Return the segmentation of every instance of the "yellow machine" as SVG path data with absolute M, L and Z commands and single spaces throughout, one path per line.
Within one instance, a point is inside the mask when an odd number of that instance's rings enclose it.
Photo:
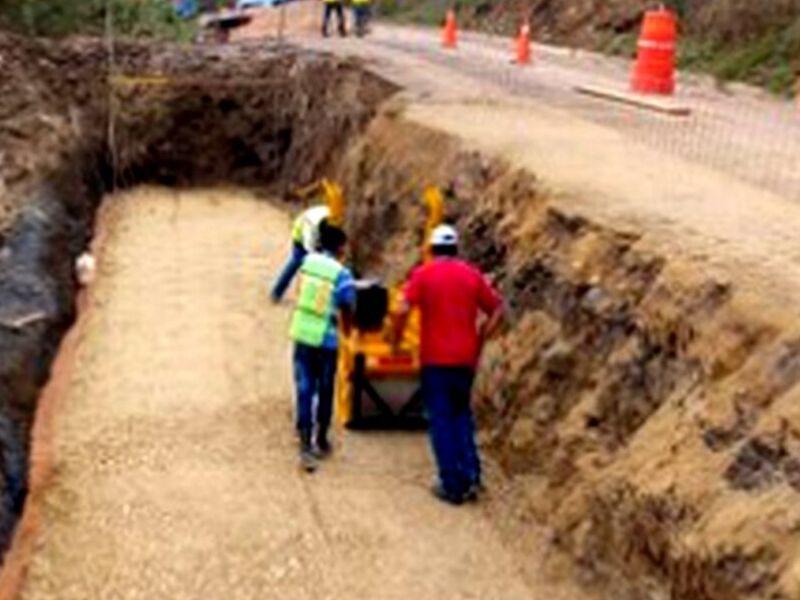
M 298 199 L 305 201 L 314 196 L 321 196 L 324 202 L 328 207 L 330 211 L 328 222 L 333 225 L 343 227 L 345 215 L 345 203 L 342 188 L 338 184 L 327 179 L 323 179 L 307 186 L 293 191 L 292 195 Z
M 336 412 L 338 422 L 350 428 L 383 427 L 418 427 L 425 425 L 420 388 L 420 318 L 417 311 L 412 311 L 402 340 L 397 349 L 390 342 L 397 303 L 401 301 L 402 286 L 387 290 L 380 282 L 357 282 L 358 302 L 354 324 L 349 332 L 340 331 L 340 345 L 336 392 Z M 428 212 L 422 254 L 423 261 L 431 260 L 428 240 L 433 229 L 441 223 L 444 215 L 444 200 L 438 188 L 430 187 L 425 190 L 423 198 Z M 335 206 L 340 210 L 344 207 L 343 195 L 333 193 L 326 197 L 341 203 Z M 338 214 L 332 205 L 331 216 Z

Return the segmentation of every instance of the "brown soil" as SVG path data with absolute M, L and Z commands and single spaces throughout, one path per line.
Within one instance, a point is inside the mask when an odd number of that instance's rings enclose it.
M 523 600 L 579 600 L 582 596 L 573 590 L 529 581 L 518 568 L 523 559 L 505 547 L 493 525 L 504 506 L 488 504 L 454 509 L 435 501 L 427 491 L 432 473 L 424 434 L 336 434 L 336 455 L 313 477 L 299 471 L 292 428 L 290 346 L 285 334 L 289 310 L 268 304 L 262 281 L 283 262 L 289 221 L 284 213 L 250 193 L 230 189 L 181 192 L 159 189 L 141 189 L 109 200 L 101 216 L 100 268 L 74 347 L 74 359 L 59 376 L 66 384 L 55 412 L 53 478 L 40 495 L 42 524 L 23 598 L 71 600 L 119 598 L 359 599 L 384 598 Z
M 0 32 L 4 76 L 0 98 L 0 238 L 3 248 L 0 258 L 0 385 L 4 401 L 0 411 L 0 548 L 6 547 L 25 495 L 29 438 L 39 390 L 45 382 L 61 336 L 74 317 L 75 282 L 72 262 L 90 240 L 95 209 L 106 190 L 148 181 L 184 185 L 231 182 L 281 190 L 308 183 L 337 162 L 339 145 L 358 133 L 370 120 L 377 104 L 394 90 L 392 86 L 358 68 L 356 63 L 284 48 L 259 46 L 234 48 L 188 47 L 118 42 L 113 89 L 109 90 L 107 56 L 100 40 L 80 40 L 62 43 L 38 42 Z
M 450 215 L 464 233 L 466 254 L 489 272 L 507 296 L 513 325 L 485 354 L 478 398 L 486 443 L 515 485 L 511 514 L 526 515 L 552 528 L 551 546 L 576 558 L 581 580 L 616 597 L 641 598 L 653 594 L 686 599 L 791 598 L 796 596 L 794 528 L 799 517 L 795 466 L 800 458 L 792 398 L 800 376 L 797 366 L 797 330 L 792 314 L 768 302 L 756 302 L 734 283 L 722 281 L 673 255 L 667 257 L 640 235 L 599 225 L 554 204 L 533 176 L 466 149 L 447 136 L 389 118 L 373 125 L 363 143 L 350 156 L 342 173 L 351 202 L 350 227 L 358 244 L 354 254 L 361 272 L 401 279 L 414 262 L 423 218 L 417 181 L 434 181 L 455 191 L 449 202 Z M 507 528 L 513 541 L 520 522 L 511 518 Z

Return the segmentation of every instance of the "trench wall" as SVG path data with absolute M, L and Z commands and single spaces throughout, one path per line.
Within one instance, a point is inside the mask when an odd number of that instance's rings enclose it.
M 353 258 L 359 273 L 401 281 L 416 262 L 425 215 L 419 201 L 423 183 L 435 183 L 448 190 L 448 217 L 463 231 L 463 253 L 490 274 L 508 302 L 511 323 L 507 331 L 485 350 L 476 396 L 484 445 L 510 478 L 511 491 L 491 510 L 520 516 L 508 535 L 517 538 L 530 517 L 547 527 L 554 557 L 568 557 L 577 577 L 605 597 L 716 600 L 798 597 L 796 529 L 800 488 L 800 414 L 795 406 L 800 376 L 800 330 L 788 312 L 747 296 L 734 282 L 714 280 L 699 267 L 653 252 L 639 233 L 600 226 L 552 200 L 535 176 L 464 148 L 455 140 L 412 124 L 392 113 L 375 121 L 364 138 L 350 152 L 339 175 L 346 185 Z
M 0 550 L 7 548 L 26 496 L 29 437 L 38 398 L 63 335 L 74 319 L 76 285 L 72 264 L 91 239 L 94 215 L 103 196 L 112 189 L 144 183 L 182 185 L 242 184 L 280 193 L 310 182 L 341 161 L 341 148 L 362 131 L 394 88 L 351 62 L 264 44 L 226 48 L 162 46 L 121 41 L 116 48 L 116 65 L 110 73 L 105 48 L 99 40 L 80 40 L 59 44 L 0 33 L 0 53 L 4 70 L 0 97 Z

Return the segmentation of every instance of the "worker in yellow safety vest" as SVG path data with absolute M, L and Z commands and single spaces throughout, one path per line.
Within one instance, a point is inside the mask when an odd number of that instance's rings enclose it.
M 338 22 L 338 31 L 340 36 L 345 37 L 347 32 L 346 31 L 344 8 L 342 0 L 323 0 L 324 10 L 322 28 L 322 37 L 328 37 L 329 33 L 329 25 L 332 15 L 335 14 Z
M 278 277 L 272 289 L 271 296 L 273 302 L 277 303 L 281 301 L 285 293 L 301 266 L 303 261 L 307 254 L 316 250 L 319 242 L 319 234 L 320 226 L 330 217 L 330 209 L 324 205 L 318 205 L 310 208 L 301 213 L 294 221 L 292 229 L 292 246 L 290 256 Z
M 371 14 L 371 0 L 352 0 L 353 19 L 355 32 L 358 37 L 362 37 L 366 35 Z
M 348 239 L 342 229 L 324 223 L 320 228 L 320 250 L 308 254 L 302 262 L 298 300 L 292 317 L 290 335 L 294 342 L 293 369 L 296 387 L 296 426 L 300 442 L 300 460 L 302 468 L 309 472 L 317 469 L 317 459 L 326 457 L 333 450 L 328 435 L 332 417 L 334 388 L 336 378 L 338 338 L 338 315 L 342 316 L 344 329 L 348 330 L 350 318 L 355 302 L 355 284 L 350 272 L 339 260 Z M 314 401 L 316 396 L 316 412 Z

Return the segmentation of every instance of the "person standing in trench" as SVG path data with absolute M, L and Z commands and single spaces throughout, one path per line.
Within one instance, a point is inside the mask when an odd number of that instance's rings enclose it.
M 327 457 L 333 451 L 328 434 L 332 418 L 334 389 L 337 369 L 338 347 L 338 319 L 342 318 L 345 331 L 349 328 L 356 297 L 354 280 L 350 272 L 339 260 L 347 244 L 347 236 L 343 230 L 323 222 L 319 231 L 319 251 L 310 253 L 304 258 L 301 266 L 298 298 L 291 322 L 290 335 L 295 344 L 293 361 L 296 390 L 296 426 L 300 443 L 300 461 L 302 468 L 309 472 L 316 471 L 318 459 Z M 318 401 L 314 412 L 314 398 Z
M 467 500 L 476 500 L 483 487 L 479 453 L 475 439 L 475 428 L 471 402 L 473 382 L 483 344 L 499 329 L 504 319 L 503 300 L 477 268 L 458 258 L 458 233 L 450 225 L 441 225 L 433 231 L 430 242 L 434 259 L 414 271 L 404 291 L 404 298 L 396 318 L 394 335 L 395 345 L 399 344 L 412 307 L 418 307 L 421 314 L 422 395 L 430 422 L 429 431 L 431 445 L 438 469 L 438 481 L 431 491 L 442 501 L 457 505 Z M 486 316 L 479 326 L 480 314 Z
M 289 258 L 275 282 L 270 293 L 273 303 L 279 303 L 285 294 L 307 255 L 317 250 L 320 234 L 320 229 L 330 216 L 330 209 L 325 205 L 318 205 L 307 209 L 297 216 L 293 224 L 291 238 L 292 245 Z

